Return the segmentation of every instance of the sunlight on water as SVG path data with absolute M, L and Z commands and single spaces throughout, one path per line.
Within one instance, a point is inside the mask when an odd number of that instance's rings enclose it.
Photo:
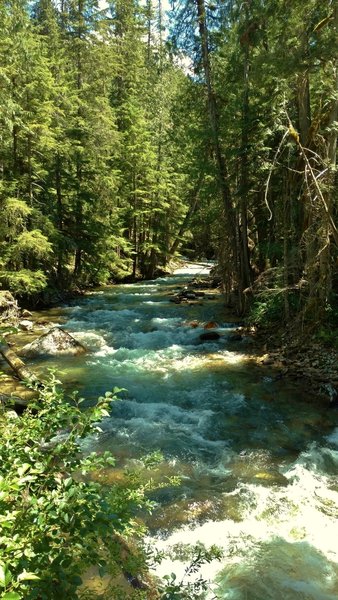
M 182 267 L 175 270 L 175 276 L 180 275 L 198 276 L 203 275 L 208 275 L 214 263 L 210 262 L 209 263 L 199 264 L 192 263 L 188 263 Z
M 176 549 L 196 543 L 215 544 L 223 548 L 224 558 L 202 567 L 202 576 L 215 580 L 208 597 L 226 600 L 338 600 L 338 412 L 309 402 L 302 390 L 274 378 L 275 374 L 253 365 L 245 343 L 229 341 L 236 325 L 227 322 L 221 295 L 217 294 L 194 305 L 170 303 L 170 295 L 187 286 L 192 277 L 207 275 L 212 265 L 204 264 L 189 264 L 176 271 L 173 277 L 112 287 L 92 294 L 59 311 L 63 326 L 88 348 L 88 353 L 80 357 L 49 359 L 48 364 L 57 368 L 68 387 L 79 387 L 87 402 L 115 386 L 125 389 L 113 405 L 111 416 L 102 422 L 102 433 L 87 440 L 86 449 L 112 450 L 117 458 L 117 468 L 106 475 L 113 481 L 121 472 L 123 465 L 136 460 L 148 452 L 161 449 L 165 459 L 156 476 L 158 480 L 181 473 L 181 485 L 153 492 L 152 498 L 156 504 L 153 515 L 145 518 L 149 527 L 151 546 L 170 551 L 170 555 L 157 569 L 158 576 L 174 572 L 182 578 L 187 562 Z M 199 338 L 207 321 L 216 321 L 219 339 L 205 342 Z M 45 369 L 46 361 L 37 367 Z M 53 308 L 53 319 L 58 318 Z
M 168 552 L 180 546 L 202 543 L 207 547 L 213 542 L 224 550 L 224 571 L 217 576 L 218 586 L 213 586 L 214 592 L 220 593 L 220 598 L 247 598 L 260 600 L 264 598 L 312 598 L 316 599 L 325 598 L 332 600 L 337 597 L 338 587 L 338 492 L 329 490 L 330 478 L 304 468 L 301 463 L 311 456 L 311 452 L 303 455 L 284 473 L 289 485 L 267 487 L 256 484 L 240 484 L 235 491 L 224 496 L 238 495 L 244 500 L 241 518 L 238 522 L 228 519 L 215 522 L 209 521 L 200 526 L 186 526 L 175 532 L 167 539 L 157 539 L 157 547 Z M 157 570 L 157 575 L 161 576 L 174 570 L 181 578 L 184 574 L 184 563 L 168 558 Z M 202 568 L 202 576 L 207 579 L 214 579 L 220 570 L 219 563 L 215 562 Z M 315 455 L 318 449 L 312 448 Z

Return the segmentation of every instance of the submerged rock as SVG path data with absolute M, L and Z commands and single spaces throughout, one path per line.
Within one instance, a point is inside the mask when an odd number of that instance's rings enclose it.
M 198 328 L 200 325 L 201 324 L 197 321 L 191 321 L 183 324 L 186 326 L 188 326 L 192 328 Z
M 58 355 L 62 354 L 69 355 L 77 355 L 85 353 L 87 351 L 85 347 L 74 338 L 67 332 L 61 328 L 57 327 L 54 327 L 29 344 L 28 344 L 22 348 L 21 352 L 24 356 L 33 357 L 45 354 L 48 355 Z
M 207 322 L 204 326 L 204 329 L 214 329 L 219 327 L 218 323 L 217 323 L 213 321 L 209 321 L 211 322 Z
M 201 341 L 210 341 L 217 340 L 221 337 L 219 333 L 215 331 L 207 331 L 209 332 L 202 333 L 199 337 Z
M 243 338 L 241 334 L 237 333 L 233 334 L 228 337 L 229 342 L 237 342 L 242 341 Z
M 170 301 L 176 303 L 176 304 L 187 303 L 190 301 L 196 301 L 200 299 L 205 296 L 204 292 L 197 292 L 192 289 L 186 288 L 183 289 L 176 294 L 170 298 Z

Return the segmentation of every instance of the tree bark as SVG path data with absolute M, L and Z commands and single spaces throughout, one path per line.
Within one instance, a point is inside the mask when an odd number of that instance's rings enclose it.
M 239 279 L 238 266 L 237 235 L 237 230 L 235 214 L 232 202 L 231 191 L 228 182 L 228 174 L 225 159 L 222 152 L 220 139 L 219 122 L 215 95 L 212 83 L 208 39 L 208 32 L 206 18 L 205 4 L 204 0 L 195 0 L 197 9 L 199 34 L 207 95 L 208 109 L 209 119 L 211 128 L 213 148 L 216 161 L 221 192 L 226 218 L 226 233 L 229 243 L 230 250 L 232 254 L 232 264 L 227 265 L 235 277 L 237 284 Z
M 195 186 L 191 192 L 191 200 L 189 208 L 183 221 L 180 227 L 177 235 L 172 245 L 169 250 L 169 255 L 174 255 L 178 248 L 182 240 L 181 239 L 189 224 L 192 217 L 196 211 L 198 204 L 199 198 L 199 194 L 204 178 L 204 174 L 201 174 Z
M 21 381 L 29 381 L 35 384 L 38 384 L 41 388 L 42 384 L 33 372 L 28 368 L 26 366 L 20 358 L 16 355 L 14 351 L 10 349 L 7 345 L 1 343 L 0 348 L 0 353 L 5 360 Z
M 55 180 L 57 203 L 57 223 L 58 231 L 62 234 L 63 228 L 63 205 L 62 186 L 61 159 L 58 151 L 56 155 L 55 174 Z M 58 284 L 61 286 L 63 279 L 63 252 L 59 242 L 57 253 L 57 276 Z
M 249 81 L 250 57 L 249 40 L 244 45 L 243 74 L 243 94 L 242 111 L 241 152 L 240 175 L 240 250 L 241 276 L 241 286 L 243 290 L 252 285 L 248 240 L 247 196 L 249 187 L 248 153 L 249 137 L 248 133 L 249 117 Z M 245 16 L 248 20 L 248 15 Z
M 334 125 L 338 120 L 338 59 L 336 58 L 333 64 L 333 91 L 335 95 L 331 109 L 327 127 L 328 131 L 327 140 L 327 158 L 328 162 L 327 191 L 325 194 L 326 206 L 324 202 L 323 226 L 323 238 L 324 245 L 320 255 L 320 281 L 319 292 L 321 303 L 324 308 L 329 299 L 332 288 L 331 245 L 331 233 L 338 247 L 338 232 L 335 226 L 334 217 L 334 203 L 336 196 L 336 187 L 337 141 L 337 129 Z M 338 8 L 336 2 L 333 15 L 334 20 L 333 24 L 337 41 L 338 35 Z

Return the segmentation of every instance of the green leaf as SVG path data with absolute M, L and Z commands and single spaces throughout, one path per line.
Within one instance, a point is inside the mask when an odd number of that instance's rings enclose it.
M 18 581 L 35 580 L 40 580 L 40 577 L 35 574 L 31 572 L 23 571 L 18 577 Z
M 110 413 L 105 409 L 101 409 L 101 416 L 104 416 L 109 417 L 110 415 Z
M 12 579 L 12 575 L 10 571 L 9 570 L 7 565 L 0 564 L 0 585 L 1 587 L 5 587 L 10 583 Z
M 20 595 L 16 592 L 7 592 L 2 596 L 2 600 L 22 600 L 22 596 Z

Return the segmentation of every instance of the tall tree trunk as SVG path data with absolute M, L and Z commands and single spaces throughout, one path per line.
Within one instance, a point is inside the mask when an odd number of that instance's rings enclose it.
M 56 188 L 57 208 L 57 226 L 58 230 L 62 235 L 63 227 L 63 208 L 62 185 L 61 162 L 60 154 L 57 152 L 56 156 L 55 171 L 55 184 Z M 63 253 L 60 242 L 58 246 L 57 257 L 57 276 L 58 284 L 62 286 L 63 274 Z
M 134 279 L 137 273 L 139 245 L 138 233 L 137 212 L 138 205 L 136 191 L 136 176 L 134 171 L 132 178 L 133 184 L 133 219 L 132 217 L 133 223 L 132 231 L 134 251 L 133 258 L 133 269 L 132 273 Z
M 199 194 L 204 178 L 204 173 L 201 173 L 193 189 L 191 190 L 190 195 L 191 196 L 189 204 L 189 208 L 181 225 L 174 241 L 169 250 L 169 255 L 173 256 L 182 242 L 182 237 L 187 228 L 190 223 L 192 217 L 196 211 L 198 204 L 199 198 Z
M 209 120 L 211 128 L 213 149 L 216 161 L 221 192 L 225 214 L 226 234 L 229 247 L 229 251 L 228 255 L 232 264 L 226 264 L 227 270 L 231 271 L 237 284 L 239 280 L 238 266 L 237 229 L 236 219 L 231 197 L 231 193 L 228 181 L 228 174 L 225 159 L 222 152 L 220 139 L 219 122 L 215 95 L 212 83 L 208 38 L 208 32 L 206 19 L 205 0 L 195 0 L 197 9 L 200 41 L 207 96 Z
M 290 318 L 289 293 L 288 289 L 289 285 L 289 270 L 290 262 L 289 257 L 290 251 L 289 247 L 291 234 L 290 229 L 290 201 L 289 178 L 287 173 L 283 170 L 283 180 L 282 182 L 283 188 L 282 192 L 283 196 L 283 265 L 284 305 L 284 316 L 286 324 Z
M 34 205 L 33 204 L 33 184 L 32 163 L 32 137 L 30 133 L 29 132 L 27 139 L 27 152 L 28 174 L 28 195 L 30 206 Z
M 298 117 L 299 129 L 300 141 L 303 146 L 307 146 L 309 139 L 309 135 L 311 124 L 311 116 L 310 93 L 310 87 L 309 76 L 308 72 L 298 74 L 297 87 L 297 99 Z
M 338 60 L 336 57 L 333 64 L 333 88 L 334 98 L 331 109 L 327 128 L 328 132 L 327 139 L 327 160 L 328 164 L 327 187 L 325 194 L 327 209 L 323 214 L 323 239 L 324 245 L 320 257 L 320 281 L 319 290 L 321 302 L 324 308 L 329 299 L 332 286 L 331 249 L 331 239 L 332 227 L 330 222 L 330 218 L 334 213 L 334 202 L 336 198 L 337 189 L 336 185 L 337 181 L 336 167 L 337 161 L 337 127 L 334 127 L 338 120 Z M 338 7 L 336 2 L 333 15 L 334 20 L 333 24 L 337 41 L 338 37 Z
M 75 252 L 74 271 L 73 273 L 75 277 L 79 276 L 82 268 L 82 260 L 83 250 L 82 246 L 83 224 L 83 211 L 81 191 L 82 183 L 82 159 L 81 152 L 77 152 L 76 161 L 76 173 L 77 193 L 75 205 L 75 241 L 76 245 Z M 76 67 L 77 69 L 76 76 L 77 80 L 78 108 L 77 112 L 79 123 L 82 116 L 81 103 L 81 94 L 83 87 L 83 77 L 82 50 L 81 41 L 84 36 L 86 28 L 84 14 L 84 0 L 78 0 L 77 7 L 78 26 L 76 34 L 77 48 L 77 53 L 76 57 L 77 63 Z M 81 142 L 81 134 L 80 132 L 78 141 Z
M 12 130 L 13 160 L 13 172 L 16 177 L 18 174 L 19 169 L 18 152 L 18 125 L 14 123 Z
M 241 285 L 243 290 L 251 285 L 251 272 L 248 242 L 248 228 L 247 205 L 247 196 L 249 189 L 248 149 L 249 141 L 249 85 L 250 51 L 249 40 L 244 45 L 243 76 L 243 92 L 242 115 L 241 148 L 240 173 L 240 250 L 241 276 Z
M 146 5 L 147 25 L 147 58 L 148 62 L 150 62 L 151 52 L 151 34 L 152 14 L 152 0 L 146 0 Z
M 80 275 L 82 267 L 82 253 L 83 255 L 81 236 L 82 238 L 83 220 L 83 211 L 81 193 L 82 170 L 81 167 L 81 158 L 77 157 L 76 177 L 77 181 L 77 194 L 75 206 L 75 216 L 76 220 L 75 227 L 75 244 L 76 242 L 74 269 L 73 273 L 75 277 Z
M 311 112 L 310 83 L 308 68 L 306 70 L 299 73 L 297 78 L 296 101 L 298 116 L 298 125 L 300 142 L 306 150 L 310 144 Z M 299 240 L 304 230 L 310 225 L 311 211 L 307 211 L 307 206 L 300 202 L 298 198 L 303 185 L 303 175 L 300 176 L 297 172 L 303 173 L 305 165 L 303 156 L 301 154 L 295 169 L 296 172 L 291 177 L 291 193 L 294 198 L 294 214 L 296 227 L 294 231 L 299 232 Z M 309 43 L 308 34 L 305 29 L 301 35 L 303 61 L 308 61 L 309 53 Z

